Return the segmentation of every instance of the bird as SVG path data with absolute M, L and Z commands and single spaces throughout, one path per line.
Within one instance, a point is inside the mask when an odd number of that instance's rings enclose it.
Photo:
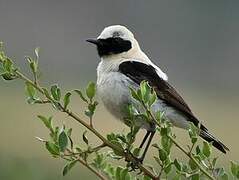
M 173 126 L 185 129 L 189 128 L 191 122 L 196 126 L 200 126 L 200 137 L 210 143 L 221 152 L 225 153 L 230 150 L 222 142 L 212 135 L 209 131 L 194 114 L 182 97 L 169 82 L 166 73 L 164 72 L 150 60 L 148 56 L 142 51 L 138 42 L 131 31 L 123 25 L 112 25 L 104 28 L 96 39 L 87 39 L 86 41 L 95 45 L 100 59 L 97 69 L 97 92 L 107 110 L 115 117 L 123 122 L 126 115 L 124 109 L 127 104 L 133 104 L 137 105 L 131 95 L 130 88 L 139 89 L 141 81 L 147 81 L 149 85 L 153 88 L 157 96 L 156 102 L 152 105 L 152 110 L 155 114 L 158 111 L 163 112 L 166 119 L 173 124 Z M 142 163 L 155 133 L 155 124 L 144 122 L 140 125 L 142 129 L 146 129 L 146 134 L 139 148 L 143 147 L 147 139 L 148 140 L 142 156 L 140 159 Z

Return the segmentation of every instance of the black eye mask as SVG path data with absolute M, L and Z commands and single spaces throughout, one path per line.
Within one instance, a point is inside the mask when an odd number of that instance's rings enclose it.
M 107 55 L 118 54 L 124 52 L 126 52 L 132 48 L 131 42 L 127 40 L 125 40 L 119 37 L 114 37 L 116 38 L 99 39 L 97 41 L 97 47 L 98 53 L 100 57 L 103 56 Z

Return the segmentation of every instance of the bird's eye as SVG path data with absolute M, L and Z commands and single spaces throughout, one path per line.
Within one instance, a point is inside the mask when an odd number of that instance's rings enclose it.
M 114 33 L 113 31 L 112 37 L 119 37 L 120 36 L 120 32 L 116 31 Z

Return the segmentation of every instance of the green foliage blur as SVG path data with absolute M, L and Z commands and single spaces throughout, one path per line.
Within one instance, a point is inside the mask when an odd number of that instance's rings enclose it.
M 219 156 L 218 165 L 226 167 L 229 172 L 231 164 L 227 159 L 233 159 L 238 162 L 239 145 L 234 141 L 237 140 L 239 124 L 237 120 L 238 115 L 238 69 L 239 45 L 238 40 L 239 24 L 238 1 L 170 1 L 160 0 L 151 2 L 139 1 L 109 1 L 105 2 L 97 1 L 64 1 L 58 2 L 54 1 L 20 0 L 1 0 L 0 5 L 0 20 L 1 24 L 0 39 L 7 42 L 8 51 L 17 62 L 21 69 L 28 73 L 23 56 L 31 54 L 33 47 L 42 46 L 40 67 L 42 67 L 40 78 L 47 87 L 58 82 L 64 92 L 69 89 L 83 87 L 91 80 L 96 78 L 95 68 L 99 61 L 94 50 L 85 44 L 84 39 L 95 36 L 106 26 L 114 24 L 122 24 L 134 31 L 143 49 L 155 63 L 168 73 L 170 82 L 175 85 L 190 105 L 195 113 L 211 130 L 215 134 L 228 145 L 231 150 L 226 156 L 214 151 L 215 156 Z M 63 178 L 61 172 L 66 162 L 53 159 L 48 156 L 46 149 L 42 148 L 42 144 L 35 140 L 35 136 L 46 137 L 48 130 L 40 125 L 37 116 L 40 112 L 48 117 L 55 114 L 55 110 L 40 106 L 30 106 L 25 102 L 23 86 L 21 82 L 15 81 L 10 83 L 0 80 L 0 138 L 1 142 L 0 149 L 0 179 L 8 180 L 15 179 L 33 180 L 38 179 L 95 179 L 94 175 L 89 174 L 87 169 L 79 165 L 72 169 L 68 175 Z M 128 130 L 125 126 L 117 121 L 104 109 L 100 103 L 97 107 L 96 113 L 97 119 L 94 123 L 105 135 L 112 131 L 119 133 Z M 60 126 L 65 123 L 69 127 L 74 127 L 73 136 L 81 143 L 83 130 L 77 123 L 71 122 L 63 115 L 57 115 L 54 119 L 55 125 Z M 178 129 L 173 129 L 182 145 L 190 141 L 185 133 Z M 76 111 L 84 111 L 82 103 L 75 97 L 71 102 L 71 106 Z M 153 162 L 154 148 L 152 148 L 145 162 Z M 138 132 L 135 144 L 143 137 L 143 131 Z M 186 159 L 176 151 L 172 154 L 181 160 Z M 95 142 L 94 137 L 87 133 L 88 138 Z M 158 141 L 157 136 L 154 141 Z
M 39 69 L 38 65 L 39 57 L 39 48 L 35 49 L 35 57 L 26 57 L 32 74 L 32 80 L 25 76 L 6 53 L 1 43 L 0 46 L 0 76 L 6 81 L 11 81 L 19 79 L 25 82 L 25 87 L 28 104 L 52 105 L 55 110 L 66 114 L 82 125 L 100 139 L 103 143 L 96 146 L 89 143 L 86 129 L 82 135 L 82 139 L 85 146 L 83 149 L 72 137 L 73 128 L 67 128 L 64 124 L 61 126 L 54 126 L 52 116 L 48 117 L 39 114 L 38 117 L 49 131 L 50 140 L 39 137 L 35 138 L 44 144 L 46 150 L 50 153 L 53 158 L 64 159 L 66 163 L 62 171 L 64 177 L 75 165 L 79 163 L 85 167 L 98 178 L 103 179 L 127 180 L 134 179 L 161 179 L 162 177 L 177 180 L 183 177 L 188 179 L 197 180 L 204 178 L 211 179 L 220 179 L 227 180 L 231 177 L 239 179 L 239 166 L 236 162 L 231 162 L 230 173 L 226 172 L 224 167 L 218 167 L 217 163 L 218 157 L 212 157 L 212 145 L 204 141 L 201 147 L 197 144 L 200 129 L 191 124 L 188 131 L 191 143 L 187 143 L 188 150 L 176 140 L 176 136 L 172 131 L 172 125 L 164 117 L 163 112 L 157 112 L 156 115 L 151 111 L 151 107 L 155 103 L 157 96 L 155 92 L 146 81 L 141 82 L 139 89 L 130 89 L 133 98 L 139 103 L 141 111 L 139 113 L 133 103 L 125 107 L 128 115 L 125 119 L 125 123 L 129 126 L 130 131 L 127 134 L 123 133 L 118 134 L 111 132 L 105 139 L 94 127 L 93 118 L 98 102 L 94 100 L 96 92 L 96 85 L 92 82 L 89 83 L 84 93 L 80 90 L 67 91 L 64 96 L 61 89 L 57 84 L 52 85 L 49 89 L 41 86 L 39 80 Z M 150 170 L 144 167 L 143 159 L 145 154 L 140 155 L 141 148 L 135 148 L 135 140 L 141 125 L 137 122 L 147 123 L 152 125 L 156 125 L 156 132 L 160 134 L 161 140 L 153 145 L 158 151 L 157 155 L 153 156 L 157 164 L 156 166 L 149 164 Z M 72 112 L 69 108 L 71 101 L 72 93 L 76 93 L 87 106 L 85 114 L 89 119 L 89 123 L 83 120 Z M 179 149 L 181 153 L 187 156 L 189 161 L 185 162 L 171 156 L 171 149 L 173 146 Z M 126 164 L 121 167 L 112 160 L 125 160 Z M 111 151 L 103 151 L 105 147 L 109 147 Z

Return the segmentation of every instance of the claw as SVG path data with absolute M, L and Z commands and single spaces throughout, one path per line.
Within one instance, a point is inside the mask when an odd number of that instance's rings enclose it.
M 133 162 L 129 162 L 129 167 L 133 168 L 131 170 L 131 171 L 135 171 L 140 168 L 137 166 L 140 164 L 142 164 L 142 160 L 135 157 L 134 161 Z
M 140 171 L 136 174 L 139 175 L 144 171 L 140 170 L 138 170 Z
M 128 154 L 131 154 L 129 155 L 135 159 L 132 161 L 130 161 L 130 160 L 126 158 L 125 161 L 128 162 L 127 167 L 132 168 L 128 171 L 132 172 L 133 171 L 137 171 L 135 170 L 139 169 L 138 165 L 143 163 L 143 158 L 142 157 L 140 158 L 135 157 L 130 151 L 127 151 Z M 141 172 L 140 170 L 139 175 Z

